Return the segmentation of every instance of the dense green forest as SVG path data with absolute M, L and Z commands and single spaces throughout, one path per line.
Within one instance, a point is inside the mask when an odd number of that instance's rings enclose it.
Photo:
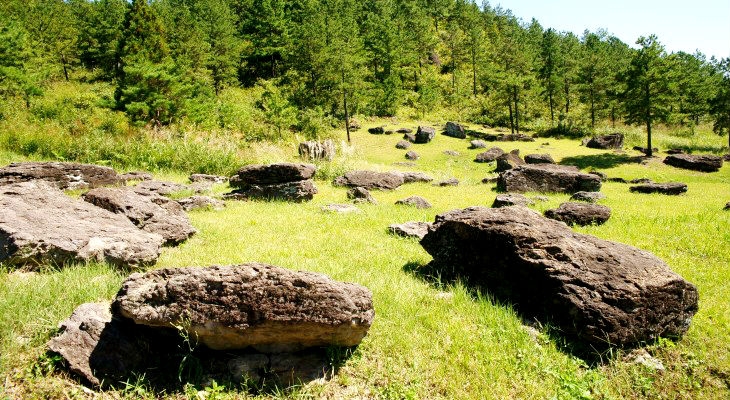
M 344 126 L 345 115 L 392 116 L 405 107 L 418 117 L 438 108 L 454 109 L 463 121 L 494 126 L 586 135 L 600 122 L 636 124 L 650 128 L 661 123 L 692 131 L 697 124 L 712 123 L 716 132 L 725 135 L 730 129 L 730 60 L 707 59 L 703 54 L 667 53 L 656 36 L 640 37 L 633 48 L 605 31 L 585 32 L 581 36 L 544 27 L 537 21 L 523 22 L 504 9 L 464 0 L 136 0 L 4 0 L 0 6 L 0 90 L 4 104 L 24 104 L 29 110 L 54 82 L 73 80 L 108 84 L 111 93 L 92 105 L 122 112 L 136 125 L 161 126 L 183 122 L 209 129 L 241 129 L 241 111 L 228 89 L 256 87 L 255 111 L 276 136 L 295 130 L 314 137 L 326 126 Z

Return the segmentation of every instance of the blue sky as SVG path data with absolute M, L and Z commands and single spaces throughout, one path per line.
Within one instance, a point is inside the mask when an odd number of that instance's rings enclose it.
M 623 41 L 633 46 L 639 36 L 657 35 L 667 52 L 685 51 L 691 53 L 698 49 L 709 58 L 713 55 L 719 58 L 730 57 L 730 0 L 611 0 L 607 1 L 575 0 L 491 0 L 490 5 L 512 10 L 513 15 L 527 22 L 535 17 L 544 28 L 554 28 L 559 31 L 572 31 L 580 37 L 585 29 L 593 31 L 603 28 Z

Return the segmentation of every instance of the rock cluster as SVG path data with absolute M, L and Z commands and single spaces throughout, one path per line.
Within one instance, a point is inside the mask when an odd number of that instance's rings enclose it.
M 311 179 L 315 175 L 316 167 L 311 164 L 277 163 L 265 165 L 251 165 L 241 168 L 230 180 L 230 185 L 237 189 L 226 195 L 226 198 L 235 199 L 248 199 L 281 200 L 297 202 L 312 200 L 318 190 Z
M 509 302 L 525 315 L 548 320 L 558 326 L 565 335 L 596 346 L 616 345 L 621 346 L 684 334 L 698 308 L 698 293 L 697 288 L 669 269 L 667 265 L 651 253 L 629 246 L 574 232 L 565 224 L 545 218 L 526 208 L 517 206 L 501 208 L 476 207 L 440 214 L 420 244 L 435 258 L 427 268 L 445 278 L 462 277 L 471 284 L 483 287 L 500 300 Z
M 274 359 L 291 359 L 308 353 L 289 353 L 329 346 L 355 347 L 363 339 L 374 318 L 371 292 L 362 286 L 332 280 L 321 274 L 291 271 L 269 265 L 253 263 L 244 265 L 163 269 L 141 274 L 133 274 L 124 282 L 109 311 L 109 304 L 86 304 L 79 306 L 69 319 L 61 323 L 61 332 L 49 342 L 49 348 L 63 356 L 72 371 L 93 385 L 123 380 L 133 374 L 178 365 L 170 361 L 180 343 L 179 331 L 201 343 L 202 356 L 229 369 L 229 375 L 254 372 L 247 369 L 246 364 L 269 366 Z M 319 363 L 320 370 L 328 367 Z

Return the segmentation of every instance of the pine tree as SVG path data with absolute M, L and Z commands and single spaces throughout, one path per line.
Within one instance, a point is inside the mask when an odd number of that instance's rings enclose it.
M 648 37 L 640 37 L 636 43 L 642 47 L 635 52 L 625 79 L 627 88 L 624 94 L 625 101 L 624 105 L 626 113 L 625 118 L 628 124 L 645 124 L 647 131 L 647 143 L 646 156 L 652 156 L 652 127 L 655 122 L 662 122 L 667 120 L 672 102 L 672 84 L 670 78 L 668 65 L 663 47 L 659 42 L 656 36 L 652 35 Z
M 728 152 L 730 155 L 730 57 L 720 61 L 716 67 L 722 78 L 718 85 L 716 93 L 710 101 L 710 113 L 714 121 L 713 128 L 714 132 L 720 135 L 728 134 Z

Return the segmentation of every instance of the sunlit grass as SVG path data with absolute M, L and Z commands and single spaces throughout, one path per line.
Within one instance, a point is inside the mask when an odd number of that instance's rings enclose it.
M 490 206 L 496 195 L 493 184 L 482 184 L 481 179 L 492 174 L 495 165 L 473 163 L 474 156 L 482 150 L 468 150 L 469 141 L 437 135 L 431 144 L 411 146 L 421 156 L 414 166 L 393 165 L 404 160 L 405 151 L 394 149 L 401 135 L 368 135 L 366 128 L 377 125 L 415 127 L 414 123 L 393 124 L 389 121 L 370 121 L 353 136 L 352 146 L 333 162 L 320 164 L 319 194 L 309 203 L 260 202 L 228 202 L 224 211 L 193 211 L 189 217 L 199 233 L 179 247 L 165 249 L 155 268 L 262 262 L 297 270 L 321 272 L 333 278 L 365 285 L 373 292 L 376 319 L 365 340 L 332 381 L 313 383 L 269 396 L 303 398 L 473 399 L 478 398 L 598 398 L 728 398 L 730 311 L 730 213 L 721 209 L 730 198 L 730 166 L 711 174 L 680 170 L 664 165 L 659 157 L 642 164 L 633 150 L 620 154 L 581 147 L 577 141 L 546 138 L 527 143 L 493 143 L 505 150 L 519 149 L 522 154 L 549 153 L 559 162 L 599 169 L 610 177 L 649 178 L 659 181 L 682 181 L 690 185 L 687 194 L 676 197 L 630 193 L 628 184 L 608 182 L 601 188 L 607 197 L 599 202 L 612 208 L 612 217 L 605 225 L 574 228 L 578 231 L 643 248 L 662 258 L 672 269 L 699 287 L 700 308 L 687 335 L 677 342 L 662 341 L 648 348 L 665 366 L 663 373 L 624 362 L 620 349 L 604 355 L 605 364 L 589 365 L 563 350 L 563 344 L 545 326 L 532 334 L 509 304 L 495 304 L 488 295 L 456 283 L 426 281 L 412 271 L 431 259 L 416 241 L 388 235 L 387 225 L 413 220 L 433 221 L 435 215 L 452 209 L 476 205 Z M 58 373 L 32 373 L 56 324 L 83 302 L 112 299 L 124 276 L 107 266 L 92 265 L 28 275 L 9 271 L 0 273 L 0 374 L 26 397 L 71 397 L 79 387 Z M 381 170 L 410 170 L 426 172 L 437 180 L 456 177 L 462 183 L 456 187 L 435 187 L 427 183 L 409 184 L 391 192 L 372 192 L 379 204 L 360 204 L 360 213 L 336 214 L 321 212 L 322 205 L 347 202 L 346 189 L 330 185 L 336 172 L 357 168 Z M 261 146 L 250 150 L 251 159 L 266 161 L 296 160 L 294 147 Z M 104 397 L 156 398 L 143 382 L 132 383 L 130 391 L 105 393 Z M 395 201 L 413 195 L 423 196 L 434 206 L 429 211 L 394 205 Z M 569 194 L 548 194 L 546 200 L 531 207 L 541 212 L 568 200 Z M 168 172 L 158 177 L 184 182 L 188 171 Z M 165 395 L 174 398 L 192 398 L 190 387 Z M 246 393 L 225 389 L 221 398 L 242 398 Z M 0 160 L 13 161 L 14 153 L 0 151 Z M 444 155 L 443 150 L 458 150 L 459 156 Z M 15 397 L 7 387 L 5 396 Z

